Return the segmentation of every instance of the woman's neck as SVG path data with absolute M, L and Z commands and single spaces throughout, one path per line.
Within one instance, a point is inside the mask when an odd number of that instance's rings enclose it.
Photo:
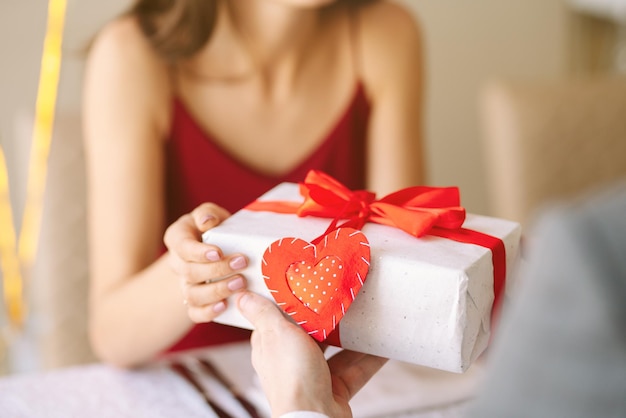
M 254 53 L 268 61 L 289 58 L 293 60 L 293 56 L 305 55 L 306 47 L 319 36 L 320 29 L 321 9 L 317 8 L 308 8 L 292 6 L 269 0 L 229 0 L 226 5 L 227 14 L 242 37 L 248 42 Z
M 300 69 L 315 42 L 324 33 L 322 29 L 325 9 L 298 7 L 267 0 L 228 0 L 220 3 L 217 23 L 213 37 L 203 52 L 198 57 L 201 61 L 209 62 L 209 68 L 215 70 L 217 64 L 220 68 L 217 73 L 245 74 L 252 75 L 261 81 L 261 86 L 267 95 L 278 98 L 287 92 L 296 81 Z

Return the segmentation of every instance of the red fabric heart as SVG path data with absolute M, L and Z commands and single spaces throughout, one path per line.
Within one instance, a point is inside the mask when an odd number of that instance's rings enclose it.
M 292 237 L 281 239 L 272 243 L 265 251 L 262 262 L 262 273 L 266 284 L 277 304 L 312 336 L 319 341 L 323 341 L 335 329 L 356 296 L 366 278 L 370 263 L 370 249 L 368 240 L 362 232 L 351 228 L 339 228 L 326 235 L 316 244 Z

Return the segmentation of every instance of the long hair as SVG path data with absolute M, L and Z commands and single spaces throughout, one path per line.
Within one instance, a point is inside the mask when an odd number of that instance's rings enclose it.
M 143 32 L 160 55 L 169 62 L 173 63 L 181 59 L 188 58 L 198 51 L 209 40 L 215 25 L 218 0 L 138 0 L 127 13 L 136 17 Z M 355 6 L 376 0 L 339 0 L 339 2 L 351 6 Z
M 143 32 L 153 46 L 166 61 L 173 62 L 191 56 L 201 48 L 211 36 L 215 23 L 217 4 L 217 0 L 138 0 L 128 13 L 136 17 Z

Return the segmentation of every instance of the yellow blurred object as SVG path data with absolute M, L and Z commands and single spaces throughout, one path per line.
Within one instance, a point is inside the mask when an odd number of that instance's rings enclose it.
M 16 247 L 16 236 L 13 219 L 12 208 L 10 202 L 8 173 L 6 162 L 2 148 L 0 148 L 0 224 L 1 228 L 0 239 L 0 268 L 2 269 L 3 285 L 3 291 L 5 303 L 11 324 L 20 327 L 24 318 L 23 282 L 21 272 L 20 261 L 17 254 Z
M 59 77 L 60 73 L 62 53 L 62 41 L 64 21 L 66 6 L 66 0 L 49 0 L 47 33 L 44 42 L 37 99 L 27 187 L 26 201 L 19 239 L 18 251 L 21 262 L 27 265 L 32 264 L 36 250 L 38 233 L 40 226 L 42 205 L 50 146 L 52 135 Z
M 23 293 L 24 283 L 22 272 L 32 265 L 37 247 L 41 219 L 43 196 L 45 185 L 48 159 L 52 135 L 56 102 L 62 55 L 62 42 L 67 0 L 48 0 L 48 20 L 43 49 L 38 90 L 26 195 L 23 218 L 16 252 L 16 237 L 8 190 L 8 172 L 3 153 L 0 163 L 0 224 L 3 232 L 0 236 L 0 252 L 5 301 L 12 326 L 19 328 L 23 325 L 26 315 L 26 304 Z

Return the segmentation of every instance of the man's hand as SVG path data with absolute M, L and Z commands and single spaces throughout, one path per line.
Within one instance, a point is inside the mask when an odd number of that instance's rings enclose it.
M 327 361 L 321 348 L 303 329 L 288 320 L 272 301 L 251 292 L 243 292 L 238 301 L 238 308 L 255 328 L 251 338 L 252 350 L 252 363 L 260 378 L 262 386 L 271 406 L 273 416 L 279 416 L 288 412 L 299 411 L 313 411 L 323 413 L 333 418 L 352 417 L 349 401 L 356 393 L 385 363 L 386 359 L 374 356 L 343 350 Z

